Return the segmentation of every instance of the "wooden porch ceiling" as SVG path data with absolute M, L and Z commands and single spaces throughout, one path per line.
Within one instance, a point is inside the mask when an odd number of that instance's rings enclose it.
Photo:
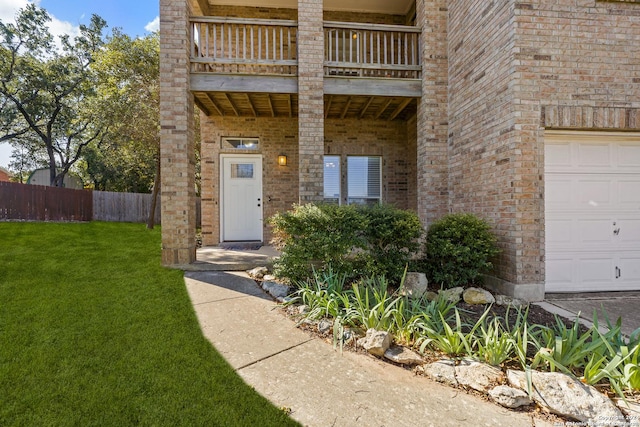
M 196 105 L 208 116 L 240 117 L 298 117 L 298 94 L 262 93 L 194 92 Z M 324 95 L 324 114 L 326 119 L 345 118 L 386 120 L 406 120 L 415 114 L 417 109 L 417 98 L 398 97 L 335 95 Z

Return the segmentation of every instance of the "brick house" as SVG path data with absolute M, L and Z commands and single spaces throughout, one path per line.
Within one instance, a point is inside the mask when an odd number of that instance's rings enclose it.
M 161 112 L 163 263 L 168 266 L 189 263 L 195 260 L 194 105 L 201 113 L 202 235 L 205 246 L 233 240 L 270 240 L 264 219 L 297 203 L 327 200 L 342 203 L 388 203 L 417 211 L 425 226 L 447 212 L 471 211 L 490 221 L 498 237 L 502 251 L 494 274 L 486 283 L 503 293 L 538 301 L 548 292 L 640 290 L 640 1 L 561 0 L 532 2 L 451 0 L 161 0 Z
M 0 182 L 9 182 L 11 178 L 11 176 L 10 172 L 6 169 L 0 166 Z

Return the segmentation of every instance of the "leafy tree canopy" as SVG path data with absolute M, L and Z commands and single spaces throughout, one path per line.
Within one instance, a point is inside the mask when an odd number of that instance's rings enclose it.
M 99 95 L 97 88 L 98 73 L 91 67 L 104 44 L 103 33 L 107 23 L 97 15 L 93 15 L 89 26 L 81 25 L 79 35 L 72 39 L 67 35 L 60 37 L 60 48 L 56 46 L 46 24 L 51 20 L 47 12 L 32 3 L 18 12 L 15 24 L 0 22 L 0 142 L 8 141 L 20 152 L 26 153 L 29 158 L 45 158 L 50 169 L 50 180 L 52 185 L 61 185 L 65 174 L 81 157 L 84 149 L 91 144 L 100 143 L 108 133 L 108 123 L 96 116 L 97 109 L 93 108 Z

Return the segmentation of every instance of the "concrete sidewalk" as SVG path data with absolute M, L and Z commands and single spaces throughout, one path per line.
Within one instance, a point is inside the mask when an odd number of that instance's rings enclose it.
M 423 377 L 417 377 L 408 371 L 366 355 L 335 351 L 331 345 L 296 328 L 294 323 L 276 310 L 276 304 L 246 274 L 216 271 L 194 271 L 185 273 L 185 282 L 204 334 L 245 381 L 279 407 L 290 408 L 292 417 L 304 425 L 314 426 L 470 426 L 548 427 L 552 425 L 526 414 L 511 411 L 460 390 L 441 385 Z

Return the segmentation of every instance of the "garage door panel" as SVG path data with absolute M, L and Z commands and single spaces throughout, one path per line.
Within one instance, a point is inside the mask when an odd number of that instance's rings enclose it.
M 640 290 L 640 135 L 582 132 L 558 132 L 545 143 L 545 250 L 546 286 L 547 292 L 558 292 Z
M 640 240 L 640 217 L 624 217 L 624 216 L 617 219 L 614 232 L 616 239 L 621 247 L 621 249 L 627 250 L 632 249 L 638 249 Z
M 631 253 L 620 256 L 618 261 L 619 269 L 617 273 L 617 279 L 630 289 L 635 289 L 634 285 L 640 282 L 640 253 Z
M 611 159 L 612 155 L 611 151 L 612 149 L 610 144 L 577 144 L 577 162 L 574 164 L 579 168 L 589 169 L 594 167 L 611 168 Z
M 621 210 L 628 210 L 637 212 L 640 216 L 640 177 L 636 179 L 626 178 L 620 178 L 616 184 L 616 194 Z
M 617 158 L 619 166 L 628 168 L 632 168 L 637 172 L 637 168 L 640 168 L 640 144 L 618 144 L 618 154 Z

